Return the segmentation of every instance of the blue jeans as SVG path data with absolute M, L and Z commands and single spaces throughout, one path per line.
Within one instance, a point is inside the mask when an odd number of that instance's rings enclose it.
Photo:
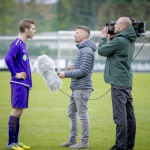
M 78 116 L 81 122 L 81 126 L 82 130 L 81 142 L 84 144 L 87 144 L 89 142 L 89 138 L 90 130 L 89 125 L 88 108 L 88 100 L 91 94 L 92 90 L 93 89 L 87 89 L 83 90 L 76 90 L 72 91 L 72 93 L 70 99 L 70 103 L 68 109 L 68 113 L 71 123 L 71 128 L 69 140 L 71 142 L 75 142 L 78 135 Z

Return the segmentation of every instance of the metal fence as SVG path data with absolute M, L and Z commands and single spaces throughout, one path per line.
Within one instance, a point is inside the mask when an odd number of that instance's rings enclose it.
M 36 58 L 41 55 L 45 54 L 52 58 L 56 63 L 56 67 L 58 70 L 62 70 L 66 68 L 68 65 L 73 63 L 77 50 L 75 40 L 74 42 L 74 37 L 75 31 L 59 31 L 57 32 L 44 33 L 34 36 L 33 40 L 29 40 L 27 41 L 29 56 L 30 54 L 30 59 L 31 67 L 32 71 L 37 71 L 37 67 Z M 133 71 L 144 72 L 150 72 L 150 31 L 145 32 L 146 39 L 147 41 L 142 49 L 138 55 L 136 56 L 141 47 L 143 45 L 144 37 L 138 38 L 136 42 L 136 47 L 134 57 L 137 56 L 134 62 L 132 65 Z M 7 69 L 4 58 L 8 50 L 10 45 L 12 42 L 16 37 L 17 36 L 0 36 L 0 70 L 4 70 Z M 96 61 L 95 62 L 94 71 L 103 71 L 105 66 L 105 57 L 99 56 L 97 52 L 95 54 Z M 100 40 L 100 37 L 101 31 L 91 31 L 91 34 L 90 39 L 94 41 L 98 47 L 98 45 Z

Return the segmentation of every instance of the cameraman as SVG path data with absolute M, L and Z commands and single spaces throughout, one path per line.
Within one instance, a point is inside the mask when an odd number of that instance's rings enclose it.
M 114 35 L 109 36 L 113 39 L 108 43 L 107 44 L 108 32 L 108 28 L 106 28 L 102 29 L 101 40 L 99 45 L 98 50 L 99 55 L 107 57 L 104 74 L 104 79 L 106 83 L 111 84 L 111 93 L 113 109 L 113 118 L 116 125 L 116 140 L 115 145 L 109 150 L 133 150 L 134 144 L 135 142 L 136 124 L 133 106 L 132 103 L 132 97 L 131 93 L 132 89 L 132 77 L 133 75 L 131 65 L 133 60 L 133 56 L 135 48 L 136 34 L 132 25 L 132 23 L 130 19 L 126 17 L 123 17 L 119 18 L 114 26 Z

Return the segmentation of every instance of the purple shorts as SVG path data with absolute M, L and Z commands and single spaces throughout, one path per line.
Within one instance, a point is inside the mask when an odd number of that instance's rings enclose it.
M 29 92 L 29 88 L 23 85 L 19 84 L 11 83 L 11 100 L 12 108 L 28 108 L 28 102 Z

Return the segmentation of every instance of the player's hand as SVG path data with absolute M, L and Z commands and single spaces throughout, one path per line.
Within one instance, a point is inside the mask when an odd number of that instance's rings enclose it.
M 68 65 L 67 70 L 73 70 L 74 66 L 69 66 Z
M 24 79 L 24 81 L 27 77 L 26 73 L 24 72 L 19 72 L 21 73 L 16 73 L 16 74 L 15 78 L 20 79 Z
M 65 78 L 65 72 L 60 72 L 59 74 L 59 78 Z
M 108 27 L 104 27 L 102 30 L 101 35 L 101 37 L 103 37 L 107 38 L 108 36 Z

